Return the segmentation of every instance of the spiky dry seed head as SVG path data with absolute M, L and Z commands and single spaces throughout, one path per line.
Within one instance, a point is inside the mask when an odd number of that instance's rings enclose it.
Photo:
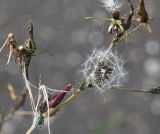
M 125 62 L 123 58 L 119 56 L 118 56 L 117 52 L 107 51 L 106 51 L 103 49 L 95 49 L 91 52 L 93 53 L 89 56 L 88 57 L 82 66 L 81 72 L 83 73 L 83 77 L 86 79 L 86 83 L 88 87 L 94 87 L 98 89 L 99 90 L 104 92 L 105 89 L 109 89 L 113 86 L 117 86 L 121 84 L 120 81 L 121 78 L 124 78 L 125 74 L 124 67 Z

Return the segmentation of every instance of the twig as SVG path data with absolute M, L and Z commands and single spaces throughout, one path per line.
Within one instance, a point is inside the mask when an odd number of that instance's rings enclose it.
M 57 111 L 58 111 L 64 106 L 70 102 L 75 98 L 82 92 L 80 91 L 84 91 L 80 89 L 75 90 L 77 89 L 73 89 L 74 91 L 74 93 L 67 99 L 54 108 L 50 108 L 50 116 L 54 115 Z M 112 89 L 118 91 L 126 91 L 136 93 L 136 92 L 139 93 L 150 93 L 150 90 L 140 89 L 132 89 L 125 87 L 119 86 L 115 86 L 110 89 Z M 43 115 L 44 118 L 47 118 L 47 113 L 46 111 Z
M 19 108 L 23 106 L 26 99 L 27 94 L 27 90 L 25 89 L 24 89 L 21 94 L 20 97 L 19 95 L 16 103 L 12 108 L 10 108 L 9 112 L 6 114 L 1 113 L 0 116 L 0 134 L 2 133 L 2 128 L 3 124 L 11 118 Z
M 148 90 L 140 89 L 131 89 L 126 87 L 116 86 L 111 88 L 111 89 L 115 90 L 124 91 L 135 92 L 144 93 L 148 93 Z
M 143 25 L 141 24 L 138 25 L 138 26 L 131 31 L 126 35 L 122 37 L 119 41 L 123 40 L 124 39 L 137 30 Z
M 113 20 L 108 18 L 102 17 L 85 17 L 85 19 L 87 19 L 88 21 L 88 19 L 101 20 L 106 20 L 104 21 Z
M 10 98 L 11 98 L 13 102 L 17 101 L 18 97 L 14 88 L 11 84 L 8 84 L 7 87 L 8 93 L 9 91 Z

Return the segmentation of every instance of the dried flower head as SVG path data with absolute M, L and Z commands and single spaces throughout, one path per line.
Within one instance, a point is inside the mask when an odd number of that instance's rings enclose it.
M 112 86 L 116 86 L 120 85 L 120 78 L 123 78 L 126 73 L 125 74 L 124 69 L 123 67 L 125 62 L 124 62 L 123 58 L 119 57 L 116 52 L 108 51 L 103 50 L 105 49 L 94 49 L 92 52 L 92 53 L 87 59 L 83 65 L 82 65 L 83 67 L 81 71 L 83 73 L 83 77 L 87 80 L 86 81 L 88 87 L 93 87 L 97 88 L 97 90 L 104 92 L 104 89 L 108 89 L 112 87 Z
M 8 59 L 6 65 L 7 67 L 9 63 L 12 55 L 14 54 L 14 56 L 17 50 L 18 45 L 15 39 L 14 34 L 10 33 L 9 32 L 7 39 L 6 40 L 0 49 L 0 53 L 7 44 L 9 54 L 8 55 Z
M 120 11 L 118 10 L 122 7 L 123 3 L 121 0 L 101 0 L 103 4 L 103 5 L 107 10 L 111 12 L 117 10 L 115 11 Z
M 146 9 L 145 5 L 144 0 L 139 0 L 138 3 L 137 16 L 136 15 L 135 19 L 145 26 L 147 27 L 149 32 L 152 32 L 152 30 L 149 24 L 150 24 L 150 21 L 153 20 L 149 17 L 147 12 Z
M 137 14 L 139 17 L 139 21 L 144 23 L 148 23 L 148 14 L 145 8 L 144 0 L 139 0 L 138 5 Z

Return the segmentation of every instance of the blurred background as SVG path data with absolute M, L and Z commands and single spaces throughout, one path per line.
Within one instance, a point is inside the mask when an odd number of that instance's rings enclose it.
M 83 20 L 85 16 L 110 16 L 102 5 L 99 0 L 34 0 L 30 1 L 26 0 L 0 0 L 0 42 L 1 46 L 10 32 L 14 33 L 15 37 L 20 45 L 24 43 L 27 33 L 27 27 L 29 20 L 33 20 L 35 41 L 37 42 L 38 51 L 36 56 L 32 58 L 32 59 L 29 71 L 30 76 L 30 80 L 33 84 L 38 85 L 39 74 L 42 74 L 42 82 L 49 87 L 57 89 L 62 89 L 68 83 L 73 80 L 77 80 L 83 78 L 80 72 L 81 66 L 88 54 L 90 54 L 93 48 L 99 48 L 110 43 L 112 36 L 107 34 L 107 30 L 104 29 L 104 21 Z M 66 106 L 51 119 L 51 132 L 54 134 L 126 134 L 157 134 L 160 130 L 159 124 L 160 122 L 160 95 L 150 95 L 118 91 L 108 90 L 106 94 L 107 99 L 107 103 L 104 103 L 103 97 L 93 89 L 89 89 L 84 92 L 72 102 Z M 140 31 L 137 31 L 130 36 L 128 45 L 122 40 L 117 47 L 118 52 L 127 60 L 125 68 L 128 73 L 123 83 L 130 88 L 144 89 L 148 89 L 160 84 L 160 37 L 159 30 L 160 32 L 159 0 L 145 0 L 148 13 L 153 20 L 151 26 L 153 33 L 149 34 L 145 28 Z M 17 65 L 12 58 L 8 68 L 5 68 L 5 64 L 7 60 L 7 50 L 4 50 L 0 55 L 0 85 L 0 103 L 5 113 L 13 104 L 6 89 L 6 84 L 11 83 L 19 94 L 24 87 L 24 83 Z M 3 127 L 4 134 L 24 134 L 32 123 L 33 117 L 29 116 L 14 116 L 11 120 L 7 121 Z M 47 127 L 35 130 L 33 134 L 47 134 Z M 130 10 L 129 9 L 126 0 L 121 10 L 121 16 Z M 27 97 L 26 105 L 19 110 L 31 110 L 29 99 Z M 134 6 L 137 6 L 138 0 L 134 0 Z

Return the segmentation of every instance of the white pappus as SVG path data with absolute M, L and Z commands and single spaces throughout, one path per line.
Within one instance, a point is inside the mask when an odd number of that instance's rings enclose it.
M 124 66 L 125 62 L 123 58 L 119 56 L 118 56 L 117 52 L 107 51 L 104 49 L 95 49 L 91 52 L 93 53 L 89 56 L 88 57 L 82 66 L 81 73 L 82 71 L 83 76 L 85 79 L 88 86 L 89 88 L 90 86 L 95 88 L 102 93 L 104 93 L 106 89 L 109 89 L 114 86 L 119 86 L 121 81 L 121 78 L 124 78 L 126 73 L 124 70 Z
M 101 1 L 103 5 L 103 8 L 104 6 L 107 10 L 112 12 L 114 10 L 119 11 L 119 10 L 122 6 L 124 3 L 122 0 L 101 0 Z

